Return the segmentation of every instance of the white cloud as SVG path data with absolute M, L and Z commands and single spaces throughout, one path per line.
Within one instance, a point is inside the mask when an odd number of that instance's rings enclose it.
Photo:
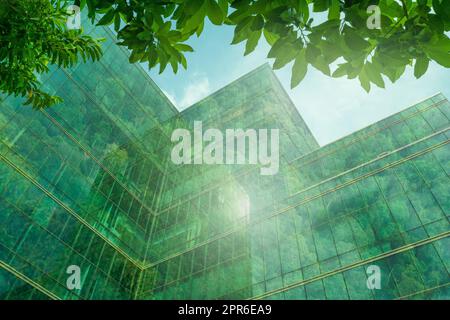
M 178 102 L 177 107 L 182 110 L 188 107 L 202 99 L 207 96 L 211 93 L 211 89 L 209 81 L 207 77 L 203 75 L 194 74 L 191 83 L 184 89 L 182 97 L 179 99 L 173 99 Z

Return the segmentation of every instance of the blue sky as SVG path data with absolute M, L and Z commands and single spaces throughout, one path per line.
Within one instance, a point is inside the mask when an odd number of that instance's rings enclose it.
M 436 64 L 432 63 L 424 76 L 418 80 L 414 78 L 412 68 L 407 69 L 403 77 L 393 85 L 386 79 L 386 90 L 373 87 L 368 94 L 361 88 L 358 80 L 349 80 L 345 78 L 332 79 L 310 67 L 307 75 L 297 88 L 290 90 L 291 63 L 275 73 L 320 144 L 324 145 L 399 111 L 440 91 L 450 99 L 450 70 Z M 182 110 L 264 63 L 273 61 L 266 58 L 269 47 L 262 38 L 256 50 L 250 55 L 244 57 L 244 43 L 237 45 L 230 45 L 233 35 L 233 28 L 228 26 L 216 27 L 208 22 L 200 38 L 195 37 L 188 42 L 196 51 L 187 54 L 188 66 L 187 70 L 181 69 L 175 76 L 169 66 L 161 76 L 156 69 L 148 72 L 152 78 L 174 103 L 178 109 Z

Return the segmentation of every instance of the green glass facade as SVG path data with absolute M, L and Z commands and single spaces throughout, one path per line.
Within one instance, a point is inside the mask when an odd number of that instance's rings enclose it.
M 80 64 L 70 70 L 54 69 L 42 79 L 46 89 L 64 98 L 64 103 L 39 112 L 22 106 L 22 100 L 8 96 L 0 104 L 0 299 L 362 299 L 450 299 L 450 247 L 449 198 L 450 152 L 449 141 L 450 103 L 440 94 L 321 148 L 269 67 L 264 65 L 180 113 L 139 66 L 129 64 L 126 52 L 114 43 L 114 36 L 107 28 L 91 28 L 88 33 L 107 38 L 101 62 Z M 257 165 L 175 165 L 170 161 L 172 131 L 177 128 L 193 128 L 194 121 L 203 121 L 203 128 L 238 129 L 278 128 L 280 133 L 280 169 L 277 175 L 263 176 Z M 72 265 L 80 266 L 82 289 L 68 290 L 66 269 Z M 367 266 L 377 265 L 381 272 L 381 289 L 367 289 Z

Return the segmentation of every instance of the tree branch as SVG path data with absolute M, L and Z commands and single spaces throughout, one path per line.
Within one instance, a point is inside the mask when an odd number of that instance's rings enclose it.
M 409 18 L 409 14 L 408 13 L 406 4 L 405 0 L 401 0 L 402 5 L 404 13 L 407 18 Z

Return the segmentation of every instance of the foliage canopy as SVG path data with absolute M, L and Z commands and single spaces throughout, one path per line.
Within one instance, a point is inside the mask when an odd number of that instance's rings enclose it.
M 56 64 L 62 67 L 69 67 L 74 65 L 81 55 L 83 62 L 90 58 L 97 61 L 101 56 L 101 48 L 98 41 L 82 34 L 82 30 L 67 30 L 66 23 L 68 15 L 66 5 L 54 0 L 1 0 L 0 5 L 0 92 L 28 98 L 25 104 L 30 104 L 37 109 L 59 102 L 60 98 L 52 95 L 42 90 L 37 74 L 48 72 L 48 64 Z
M 273 68 L 278 70 L 293 61 L 291 86 L 295 87 L 303 80 L 310 65 L 328 76 L 358 78 L 363 88 L 368 92 L 372 84 L 384 88 L 386 76 L 393 83 L 403 75 L 408 65 L 414 66 L 414 75 L 419 78 L 426 73 L 430 61 L 435 61 L 446 68 L 450 68 L 450 40 L 446 33 L 450 30 L 450 4 L 447 0 L 155 0 L 77 0 L 76 4 L 86 11 L 89 17 L 99 25 L 113 26 L 118 35 L 119 45 L 125 46 L 131 51 L 130 62 L 146 62 L 150 68 L 158 67 L 162 73 L 169 64 L 175 73 L 181 66 L 187 68 L 185 53 L 194 51 L 185 41 L 196 35 L 200 37 L 207 18 L 215 25 L 231 25 L 235 28 L 232 44 L 245 42 L 245 56 L 255 50 L 262 37 L 272 46 L 267 57 L 274 59 Z M 70 32 L 77 41 L 85 41 L 86 47 L 77 44 L 71 52 L 87 53 L 95 49 L 94 59 L 98 53 L 95 40 Z M 367 9 L 375 4 L 379 10 L 380 28 L 369 28 L 367 22 L 373 14 Z M 63 16 L 57 4 L 51 17 L 57 15 L 43 32 L 54 32 L 56 21 Z M 24 23 L 23 29 L 33 28 L 36 18 L 29 15 L 15 17 Z M 28 73 L 45 71 L 44 62 L 35 65 L 28 63 L 25 68 Z M 0 59 L 3 66 L 4 56 L 17 57 L 20 53 L 9 48 L 5 50 L 3 44 Z M 315 23 L 312 17 L 319 15 L 326 17 L 324 22 Z M 0 87 L 2 91 L 17 93 L 22 91 Z M 48 48 L 43 57 L 55 57 Z M 30 3 L 25 0 L 6 0 L 6 2 Z M 42 45 L 33 51 L 37 54 L 46 46 Z M 3 31 L 3 19 L 0 14 L 1 27 Z M 49 59 L 59 64 L 59 59 Z M 37 0 L 41 4 L 47 1 Z

